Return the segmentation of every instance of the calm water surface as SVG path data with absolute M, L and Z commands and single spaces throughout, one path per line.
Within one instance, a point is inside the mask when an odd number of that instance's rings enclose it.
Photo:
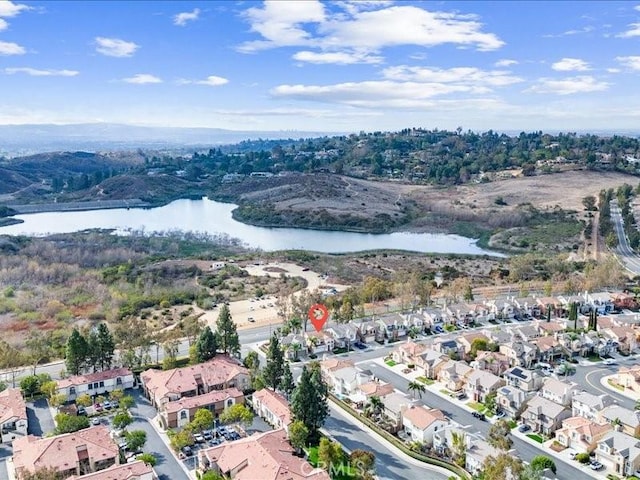
M 292 228 L 269 228 L 246 225 L 233 219 L 231 213 L 236 205 L 217 202 L 205 198 L 201 200 L 178 200 L 161 207 L 146 209 L 141 208 L 98 210 L 75 212 L 49 212 L 15 216 L 25 222 L 0 228 L 0 234 L 44 235 L 50 233 L 67 233 L 94 228 L 115 229 L 120 232 L 131 230 L 143 230 L 147 232 L 185 231 L 202 232 L 210 234 L 225 234 L 240 240 L 248 246 L 268 251 L 287 249 L 300 249 L 330 253 L 337 253 L 381 249 L 397 249 L 422 252 L 470 254 L 478 255 L 485 254 L 497 255 L 476 246 L 474 240 L 455 235 L 416 233 L 370 234 L 332 231 L 320 231 Z

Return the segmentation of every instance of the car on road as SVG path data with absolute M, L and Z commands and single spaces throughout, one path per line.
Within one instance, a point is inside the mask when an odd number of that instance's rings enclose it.
M 528 425 L 524 424 L 523 424 L 519 426 L 518 429 L 519 432 L 524 433 L 530 430 L 530 427 Z
M 486 420 L 486 417 L 484 413 L 480 413 L 480 412 L 475 411 L 471 413 L 473 414 L 472 415 L 480 420 Z
M 613 359 L 609 358 L 604 360 L 603 359 L 603 364 L 606 365 L 615 365 L 618 363 Z
M 604 465 L 597 461 L 592 461 L 590 464 L 590 468 L 595 471 L 596 471 L 600 470 L 604 468 Z
M 305 267 L 301 269 L 303 270 L 301 271 L 305 272 L 310 270 L 309 268 Z
M 91 423 L 93 426 L 97 426 L 101 424 L 101 421 L 99 417 L 94 417 L 91 419 Z
M 252 317 L 248 317 L 247 321 L 252 323 L 255 322 L 255 319 Z
M 575 460 L 576 459 L 577 453 L 575 452 L 570 452 L 569 454 L 569 458 L 572 460 Z

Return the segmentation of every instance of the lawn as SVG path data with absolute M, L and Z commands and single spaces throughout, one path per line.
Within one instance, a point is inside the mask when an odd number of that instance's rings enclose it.
M 543 443 L 543 439 L 540 435 L 534 434 L 528 434 L 527 437 L 541 444 Z
M 614 388 L 620 391 L 624 391 L 624 386 L 620 385 L 616 383 L 611 379 L 608 379 L 608 384 Z
M 338 472 L 332 472 L 333 474 L 331 478 L 334 480 L 352 480 L 357 478 L 356 470 L 351 467 L 346 461 L 343 469 L 337 468 Z M 309 463 L 316 468 L 318 465 L 318 446 L 313 446 L 315 447 L 310 447 L 307 451 Z
M 436 382 L 434 380 L 430 379 L 427 378 L 423 376 L 420 376 L 415 379 L 427 385 L 432 385 Z
M 385 364 L 390 367 L 393 367 L 398 364 L 395 361 L 391 359 L 387 359 L 386 361 L 385 359 Z
M 485 410 L 485 406 L 483 404 L 476 402 L 468 402 L 467 405 L 473 409 L 479 412 L 483 412 Z

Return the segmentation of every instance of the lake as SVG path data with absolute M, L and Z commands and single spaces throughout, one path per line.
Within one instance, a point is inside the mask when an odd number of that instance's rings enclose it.
M 67 233 L 95 228 L 114 229 L 121 233 L 131 230 L 143 230 L 148 233 L 180 230 L 216 234 L 224 234 L 239 239 L 248 246 L 268 251 L 288 249 L 299 249 L 329 253 L 339 253 L 381 249 L 395 249 L 428 253 L 448 253 L 501 256 L 499 254 L 481 249 L 475 244 L 475 240 L 460 236 L 443 234 L 409 233 L 372 234 L 287 228 L 270 228 L 247 225 L 232 219 L 232 211 L 236 206 L 232 204 L 222 203 L 204 198 L 200 200 L 177 200 L 161 207 L 151 208 L 111 209 L 63 212 L 51 212 L 17 215 L 24 223 L 0 227 L 0 234 L 16 235 L 21 234 L 37 236 L 53 233 Z

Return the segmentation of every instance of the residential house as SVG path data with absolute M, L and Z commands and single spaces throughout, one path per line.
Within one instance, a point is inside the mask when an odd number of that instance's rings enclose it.
M 453 359 L 461 359 L 464 353 L 464 349 L 455 339 L 449 338 L 438 338 L 433 344 L 433 348 L 438 351 L 442 354 L 447 355 Z
M 299 359 L 304 356 L 306 356 L 307 351 L 305 339 L 303 335 L 299 334 L 295 334 L 291 333 L 281 338 L 280 341 L 281 348 L 283 349 L 286 359 L 294 361 Z
M 393 385 L 377 381 L 371 381 L 358 386 L 354 392 L 350 395 L 350 399 L 355 403 L 362 406 L 367 403 L 370 398 L 374 396 L 381 398 L 394 392 Z
M 640 395 L 640 366 L 633 366 L 631 367 L 620 367 L 619 371 L 615 377 L 615 382 L 619 385 Z
M 536 317 L 540 316 L 540 308 L 537 301 L 534 297 L 523 297 L 519 298 L 515 298 L 511 301 L 516 308 L 519 315 L 523 318 Z
M 160 410 L 164 404 L 186 397 L 201 395 L 216 390 L 221 390 L 234 387 L 242 391 L 249 387 L 249 371 L 235 359 L 225 355 L 218 355 L 212 359 L 203 363 L 185 367 L 162 371 L 153 369 L 147 370 L 140 375 L 145 394 L 151 401 L 154 406 Z
M 340 383 L 335 380 L 334 373 L 342 369 L 349 368 L 355 368 L 355 363 L 351 360 L 333 357 L 335 358 L 328 358 L 320 362 L 320 368 L 322 376 L 329 388 L 337 392 L 341 389 Z
M 345 348 L 349 349 L 352 345 L 358 341 L 359 329 L 354 323 L 351 322 L 346 324 L 335 324 L 325 329 L 326 333 L 332 337 L 334 341 L 335 348 Z
M 430 348 L 423 353 L 415 358 L 414 362 L 417 368 L 423 369 L 425 377 L 431 379 L 436 379 L 441 368 L 449 362 L 450 360 L 449 356 L 445 355 L 438 351 L 437 351 Z
M 437 380 L 444 384 L 447 389 L 453 392 L 459 392 L 464 389 L 466 382 L 466 377 L 474 370 L 464 362 L 460 361 L 449 360 L 446 364 L 443 365 L 438 373 Z
M 330 372 L 331 383 L 333 387 L 333 392 L 340 397 L 343 396 L 349 396 L 355 391 L 358 386 L 371 381 L 372 377 L 371 372 L 362 370 L 355 367 L 346 367 Z
M 11 443 L 16 437 L 27 435 L 28 418 L 27 417 L 26 405 L 21 393 L 20 389 L 14 388 L 8 388 L 0 393 L 0 426 L 1 430 L 0 439 L 1 443 Z
M 359 325 L 359 340 L 364 343 L 370 344 L 376 341 L 380 341 L 385 340 L 376 322 L 370 320 L 363 322 Z
M 486 459 L 490 456 L 496 458 L 503 452 L 492 446 L 486 441 L 484 439 L 473 436 L 468 438 L 468 447 L 466 451 L 465 462 L 465 470 L 475 476 L 480 475 L 484 468 Z
M 556 440 L 562 445 L 567 448 L 571 448 L 581 453 L 585 452 L 590 453 L 596 448 L 597 444 L 606 434 L 612 430 L 611 424 L 600 424 L 586 418 L 579 416 L 574 416 L 566 419 L 562 422 L 562 427 L 556 431 Z
M 532 345 L 537 348 L 538 352 L 537 357 L 538 361 L 550 363 L 556 361 L 566 354 L 565 350 L 558 340 L 553 336 L 546 336 L 530 340 Z
M 318 355 L 324 353 L 330 353 L 336 348 L 334 337 L 323 330 L 316 332 L 305 332 L 307 350 L 310 355 Z
M 79 476 L 73 475 L 67 480 L 157 480 L 158 478 L 152 466 L 149 465 L 142 461 L 138 460 L 130 463 L 119 465 L 114 465 L 106 469 L 97 472 Z
M 498 352 L 484 351 L 479 351 L 477 354 L 475 359 L 470 364 L 474 369 L 491 371 L 490 372 L 499 376 L 503 374 L 510 366 L 508 357 Z
M 637 352 L 638 348 L 637 337 L 638 330 L 627 326 L 623 326 L 621 327 L 614 327 L 602 330 L 601 333 L 607 338 L 611 339 L 616 345 L 619 352 L 625 355 L 633 354 Z
M 377 320 L 380 330 L 384 333 L 386 339 L 395 340 L 405 337 L 408 332 L 403 318 L 397 314 L 392 314 L 388 315 L 384 315 Z
M 513 328 L 514 335 L 522 341 L 527 342 L 537 338 L 541 336 L 541 331 L 533 325 L 522 325 L 517 327 Z
M 477 340 L 483 342 L 487 345 L 490 343 L 490 339 L 481 332 L 474 332 L 464 335 L 460 336 L 457 341 L 462 347 L 465 354 L 470 354 L 472 350 L 473 341 Z
M 537 358 L 537 347 L 527 342 L 519 341 L 513 341 L 499 345 L 499 352 L 505 355 L 509 360 L 511 366 L 518 366 L 526 368 L 530 368 L 535 362 Z
M 514 340 L 514 335 L 512 329 L 508 328 L 486 328 L 481 330 L 483 334 L 489 338 L 491 342 L 497 345 L 506 344 Z
M 421 315 L 417 314 L 408 314 L 404 316 L 404 325 L 409 333 L 412 329 L 418 332 L 423 332 L 425 325 L 425 319 Z
M 236 388 L 232 387 L 227 389 L 210 391 L 201 395 L 193 396 L 186 396 L 174 401 L 171 401 L 161 404 L 159 408 L 159 419 L 164 428 L 176 428 L 183 427 L 193 420 L 197 411 L 201 409 L 205 409 L 211 411 L 216 417 L 225 410 L 235 404 L 244 404 L 244 394 Z
M 419 313 L 425 319 L 424 323 L 426 327 L 432 330 L 437 326 L 442 327 L 444 323 L 444 316 L 442 310 L 433 308 L 425 308 Z
M 505 371 L 503 375 L 507 385 L 516 387 L 526 392 L 531 392 L 539 390 L 542 385 L 544 378 L 535 371 L 525 369 L 521 367 L 513 367 Z
M 636 310 L 640 307 L 634 296 L 630 294 L 622 292 L 611 293 L 611 300 L 613 301 L 615 309 L 620 310 L 626 309 L 627 310 Z
M 553 336 L 566 330 L 566 326 L 557 321 L 545 322 L 547 321 L 539 321 L 534 324 L 534 327 L 539 331 L 541 336 Z
M 586 292 L 585 295 L 586 303 L 590 305 L 592 309 L 596 310 L 599 314 L 606 315 L 614 310 L 614 303 L 612 299 L 611 294 L 607 292 L 600 292 L 592 293 Z
M 57 393 L 64 395 L 67 400 L 73 401 L 83 394 L 87 394 L 91 396 L 103 395 L 117 389 L 123 389 L 133 388 L 135 381 L 133 373 L 128 368 L 116 368 L 110 370 L 69 377 L 57 381 Z
M 521 417 L 524 423 L 528 425 L 534 432 L 541 432 L 546 435 L 550 435 L 561 427 L 562 421 L 571 416 L 571 410 L 566 407 L 541 396 L 535 396 L 530 399 L 524 412 Z
M 391 355 L 393 360 L 397 363 L 411 364 L 411 363 L 415 364 L 415 358 L 420 355 L 427 350 L 427 346 L 423 344 L 419 344 L 411 340 L 409 340 L 402 344 L 392 351 Z
M 595 455 L 596 460 L 616 474 L 623 477 L 633 475 L 636 471 L 640 470 L 640 441 L 632 436 L 616 431 L 611 431 L 606 434 L 597 444 Z
M 402 423 L 406 432 L 413 441 L 421 442 L 429 446 L 433 445 L 433 436 L 434 432 L 443 429 L 449 422 L 447 418 L 440 410 L 434 409 L 429 409 L 419 406 L 411 406 L 405 409 L 402 413 Z
M 488 371 L 480 370 L 472 370 L 466 377 L 465 391 L 468 397 L 474 401 L 484 403 L 488 395 L 497 392 L 498 388 L 504 386 L 506 382 L 500 377 L 495 375 Z
M 533 397 L 534 393 L 524 391 L 514 386 L 503 386 L 498 389 L 496 393 L 496 405 L 499 410 L 505 413 L 508 418 L 515 420 L 519 418 L 527 401 Z
M 304 459 L 294 455 L 294 450 L 287 440 L 285 430 L 275 430 L 267 432 L 260 433 L 232 442 L 226 442 L 218 446 L 199 450 L 198 455 L 198 466 L 201 473 L 211 470 L 233 480 L 253 480 L 257 479 L 266 480 L 330 480 L 329 473 L 319 468 L 314 468 Z
M 577 305 L 579 314 L 587 314 L 591 308 L 587 304 L 585 299 L 583 295 L 562 295 L 558 297 L 558 298 L 562 304 L 565 311 L 569 313 L 570 306 L 575 303 Z
M 610 396 L 606 394 L 596 395 L 584 391 L 575 394 L 572 399 L 572 415 L 582 417 L 595 422 L 603 409 L 615 403 L 614 399 Z
M 599 423 L 608 423 L 614 426 L 618 430 L 632 436 L 640 436 L 640 411 L 636 411 L 628 409 L 619 405 L 611 405 L 601 411 L 598 420 Z
M 561 317 L 566 315 L 567 311 L 564 306 L 562 302 L 556 297 L 540 297 L 536 299 L 541 312 L 541 316 L 547 318 L 548 317 L 550 309 L 552 318 L 555 317 Z
M 75 432 L 51 437 L 45 437 L 41 438 L 30 435 L 18 438 L 13 443 L 13 464 L 17 479 L 19 480 L 28 472 L 32 473 L 38 468 L 49 468 L 60 472 L 63 478 L 67 478 L 73 475 L 82 475 L 102 470 L 120 463 L 119 448 L 110 437 L 109 430 L 106 426 L 97 426 Z
M 540 392 L 542 397 L 560 405 L 571 406 L 574 395 L 581 391 L 580 387 L 575 382 L 567 382 L 548 377 L 544 382 Z
M 257 415 L 263 419 L 275 429 L 284 429 L 288 436 L 288 429 L 293 420 L 293 417 L 291 412 L 289 403 L 282 395 L 267 388 L 263 388 L 252 395 L 252 406 Z
M 410 398 L 403 394 L 398 392 L 393 392 L 382 397 L 381 400 L 384 406 L 383 414 L 388 418 L 396 430 L 402 427 L 402 411 L 410 406 L 414 403 Z
M 501 299 L 490 300 L 484 303 L 488 308 L 492 318 L 501 319 L 508 319 L 510 320 L 515 318 L 516 308 L 514 304 L 511 299 L 507 298 L 503 298 Z

